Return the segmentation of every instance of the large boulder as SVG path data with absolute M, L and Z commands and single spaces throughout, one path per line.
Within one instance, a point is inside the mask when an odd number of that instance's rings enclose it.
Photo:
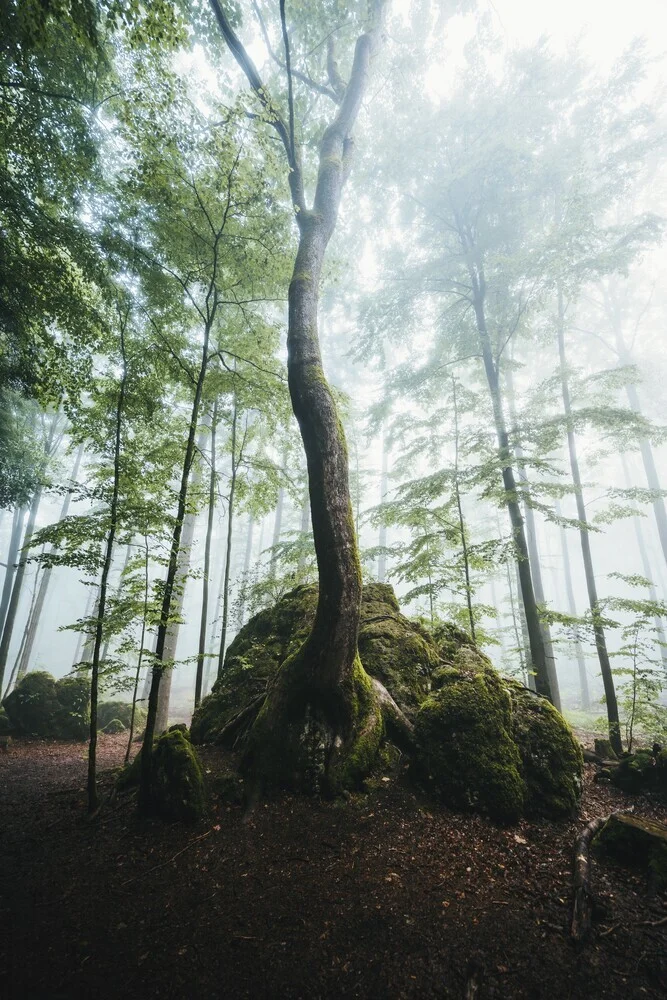
M 297 650 L 307 636 L 313 623 L 317 601 L 317 587 L 306 585 L 297 588 L 285 595 L 272 607 L 259 612 L 240 630 L 228 649 L 221 678 L 217 680 L 210 695 L 204 699 L 192 718 L 191 733 L 194 743 L 214 742 L 226 724 L 264 691 L 285 659 Z M 381 681 L 407 714 L 412 715 L 430 691 L 430 675 L 440 662 L 438 647 L 424 627 L 402 615 L 392 588 L 387 584 L 371 583 L 363 591 L 359 638 L 360 659 L 367 673 Z
M 36 671 L 28 673 L 2 703 L 13 729 L 18 735 L 67 740 L 84 740 L 89 736 L 90 714 L 90 687 L 86 678 L 74 675 L 67 676 L 57 681 L 47 672 Z
M 512 702 L 506 685 L 483 655 L 465 646 L 452 659 L 452 664 L 437 671 L 434 681 L 439 688 L 424 701 L 416 716 L 415 731 L 422 767 L 438 793 L 449 804 L 455 807 L 479 810 L 502 822 L 515 822 L 523 812 L 525 787 L 521 772 L 521 757 L 512 736 Z
M 545 700 L 502 678 L 463 630 L 448 622 L 431 631 L 402 615 L 391 586 L 374 583 L 364 587 L 359 634 L 360 661 L 369 676 L 380 681 L 403 712 L 404 729 L 414 725 L 414 741 L 420 773 L 443 800 L 456 807 L 477 809 L 502 822 L 511 822 L 524 814 L 557 817 L 572 813 L 581 793 L 583 765 L 580 748 L 562 716 Z M 263 694 L 285 660 L 299 649 L 313 622 L 317 600 L 317 588 L 304 585 L 283 596 L 276 605 L 255 615 L 240 631 L 228 650 L 222 675 L 193 717 L 191 731 L 194 742 L 215 742 L 229 722 Z M 362 727 L 364 766 L 359 772 L 368 770 L 366 757 L 375 750 L 380 733 L 375 725 Z M 303 742 L 303 749 L 315 762 L 316 750 Z M 265 708 L 258 722 L 267 723 Z
M 132 712 L 132 703 L 113 700 L 99 703 L 97 717 L 99 730 L 106 732 L 120 732 L 130 728 Z M 135 711 L 135 732 L 142 730 L 145 726 L 146 710 L 137 704 Z

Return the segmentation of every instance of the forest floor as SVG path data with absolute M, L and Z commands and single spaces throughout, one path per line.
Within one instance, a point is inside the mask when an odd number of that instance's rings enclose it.
M 416 796 L 399 771 L 368 794 L 343 803 L 321 803 L 289 797 L 257 807 L 250 815 L 215 801 L 208 822 L 197 829 L 138 820 L 131 795 L 116 799 L 92 823 L 85 821 L 85 748 L 80 744 L 16 741 L 0 757 L 0 996 L 5 1000 L 77 1000 L 81 998 L 358 998 L 559 998 L 664 1000 L 667 982 L 666 900 L 651 893 L 645 875 L 595 863 L 592 882 L 601 905 L 591 938 L 579 949 L 570 942 L 568 931 L 574 837 L 589 819 L 632 804 L 638 814 L 667 818 L 655 804 L 593 783 L 590 767 L 580 816 L 568 823 L 523 823 L 504 830 L 479 817 L 452 813 Z M 100 736 L 100 768 L 109 770 L 123 761 L 124 737 Z M 200 754 L 211 778 L 225 761 L 223 752 L 205 747 Z M 470 969 L 478 968 L 478 993 L 465 993 Z M 111 789 L 112 771 L 102 776 L 102 788 Z

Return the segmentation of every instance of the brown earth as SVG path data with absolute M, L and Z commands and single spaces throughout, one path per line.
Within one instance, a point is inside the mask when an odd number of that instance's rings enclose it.
M 600 906 L 591 939 L 580 949 L 568 937 L 573 839 L 589 818 L 632 804 L 622 793 L 593 783 L 589 767 L 583 807 L 575 822 L 527 823 L 505 830 L 480 817 L 456 815 L 414 795 L 400 768 L 368 794 L 343 803 L 321 803 L 290 797 L 258 807 L 249 815 L 215 801 L 207 824 L 195 829 L 137 820 L 131 795 L 106 806 L 93 824 L 84 819 L 85 748 L 78 744 L 16 741 L 0 757 L 0 997 L 4 1000 L 76 1000 L 80 998 L 339 998 L 464 998 L 471 971 L 477 970 L 478 998 L 577 998 L 615 1000 L 664 998 L 667 987 L 667 901 L 651 892 L 645 875 L 595 863 L 592 877 Z M 111 768 L 122 761 L 123 736 L 100 737 L 100 768 Z M 201 748 L 203 764 L 213 777 L 225 760 L 219 749 Z M 665 819 L 665 811 L 646 799 L 634 798 L 636 813 Z M 111 772 L 102 785 L 111 788 Z

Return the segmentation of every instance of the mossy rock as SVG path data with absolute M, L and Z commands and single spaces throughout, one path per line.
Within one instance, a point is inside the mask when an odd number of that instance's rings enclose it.
M 525 814 L 558 818 L 572 814 L 577 808 L 583 788 L 583 757 L 581 748 L 564 718 L 547 700 L 510 681 L 508 685 L 512 701 L 512 735 L 521 756 L 521 769 L 525 787 Z
M 267 688 L 283 663 L 298 650 L 309 633 L 315 614 L 318 593 L 316 586 L 301 586 L 283 596 L 276 605 L 257 614 L 241 629 L 228 649 L 222 675 L 193 716 L 190 728 L 194 743 L 214 742 L 231 719 Z M 431 689 L 430 675 L 440 662 L 437 645 L 424 628 L 401 614 L 393 589 L 388 584 L 370 583 L 363 589 L 358 651 L 366 673 L 381 681 L 408 715 L 413 715 Z
M 132 715 L 132 703 L 113 700 L 98 703 L 98 729 L 108 732 L 108 724 L 115 720 L 120 722 L 123 729 L 129 729 Z M 146 710 L 137 704 L 135 712 L 135 731 L 140 731 L 145 727 Z
M 206 814 L 206 795 L 203 771 L 196 752 L 187 736 L 180 730 L 172 730 L 161 735 L 155 743 L 153 754 L 150 799 L 152 811 L 167 821 L 199 822 Z
M 611 777 L 611 783 L 623 791 L 632 794 L 637 794 L 653 787 L 656 774 L 655 767 L 656 763 L 651 752 L 647 750 L 640 750 L 633 754 L 627 754 L 622 757 L 618 765 L 613 771 Z
M 667 826 L 660 822 L 628 814 L 618 814 L 611 816 L 593 842 L 593 846 L 599 854 L 609 856 L 619 863 L 633 867 L 642 867 L 648 869 L 652 881 L 658 892 L 667 889 Z
M 440 796 L 451 806 L 485 812 L 500 822 L 513 822 L 519 818 L 524 808 L 525 789 L 520 755 L 512 736 L 512 704 L 507 686 L 481 655 L 467 648 L 451 655 L 452 665 L 438 690 L 426 699 L 416 716 L 415 734 L 420 750 L 421 764 Z
M 102 730 L 106 735 L 115 735 L 126 731 L 126 727 L 120 719 L 111 719 Z
M 86 678 L 71 675 L 57 681 L 47 672 L 35 671 L 27 674 L 2 703 L 13 728 L 19 735 L 66 740 L 84 740 L 88 737 L 90 721 L 90 688 Z

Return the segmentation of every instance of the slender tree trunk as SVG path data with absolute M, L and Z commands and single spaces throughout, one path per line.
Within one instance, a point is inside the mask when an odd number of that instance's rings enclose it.
M 222 615 L 220 643 L 218 656 L 217 679 L 222 676 L 227 637 L 228 614 L 229 608 L 229 589 L 234 517 L 234 504 L 238 470 L 237 453 L 237 440 L 238 410 L 236 393 L 234 397 L 231 436 L 231 473 L 228 503 L 227 532 L 225 559 L 225 566 L 222 599 Z
M 86 631 L 80 631 L 77 643 L 75 655 L 72 665 L 73 670 L 82 660 L 86 659 L 85 655 Z M 89 618 L 92 610 L 95 597 L 92 587 L 88 591 L 84 615 L 84 621 Z
M 199 706 L 202 696 L 203 675 L 206 650 L 211 557 L 211 546 L 216 496 L 216 432 L 218 408 L 218 402 L 216 398 L 211 421 L 211 437 L 209 489 L 207 527 L 205 540 L 204 569 L 202 584 L 202 602 L 200 622 L 200 630 L 196 674 L 194 703 L 195 709 Z
M 27 671 L 46 599 L 53 567 L 49 565 L 43 571 L 39 587 L 33 609 L 26 626 L 24 646 L 18 666 L 17 681 L 20 681 Z M 81 444 L 77 451 L 69 482 L 75 486 L 85 445 Z M 60 523 L 67 517 L 71 500 L 72 490 L 68 489 L 62 504 L 58 520 Z
M 127 544 L 124 559 L 120 572 L 117 585 L 114 594 L 114 599 L 118 599 L 121 595 L 124 584 L 124 576 L 131 557 L 131 544 Z M 104 663 L 108 656 L 111 640 L 109 635 L 105 640 L 101 651 L 100 662 Z
M 35 493 L 31 503 L 21 552 L 13 583 L 0 643 L 0 692 L 3 688 L 4 677 L 24 579 L 25 575 L 29 552 L 29 547 L 34 530 L 42 492 L 41 485 Z M 45 446 L 45 456 L 49 457 L 52 453 L 58 420 L 58 415 L 54 414 Z
M 587 517 L 580 474 L 569 389 L 565 348 L 565 314 L 562 288 L 558 287 L 558 300 L 557 329 L 560 366 L 560 372 L 564 411 L 567 423 L 567 436 L 571 473 L 575 491 L 578 519 L 581 525 L 579 532 L 589 601 L 592 617 L 594 635 L 604 688 L 609 728 L 609 736 L 612 747 L 617 754 L 622 754 L 622 744 L 616 693 L 599 603 L 591 551 Z
M 642 571 L 645 579 L 649 581 L 649 598 L 654 604 L 658 604 L 658 597 L 655 585 L 652 579 L 652 572 L 640 519 L 636 514 L 632 519 L 639 553 L 642 565 Z M 655 634 L 658 641 L 663 669 L 667 675 L 667 649 L 665 633 L 661 617 L 654 617 Z M 630 472 L 625 454 L 621 452 L 621 459 L 626 487 L 630 488 L 634 485 Z
M 20 672 L 20 665 L 22 661 L 24 649 L 26 644 L 27 634 L 25 628 L 11 674 L 3 696 L 4 698 L 11 691 L 15 683 L 19 683 L 25 674 Z M 28 615 L 28 622 L 33 614 L 38 591 L 38 583 L 40 582 L 39 563 L 36 568 L 31 600 Z
M 526 686 L 532 690 L 537 691 L 535 672 L 530 667 L 531 662 L 530 647 L 530 640 L 523 603 L 519 602 L 518 615 L 522 641 L 522 646 L 526 663 Z M 517 589 L 517 594 L 521 595 L 521 578 L 518 562 L 514 562 L 514 566 Z
M 484 277 L 480 267 L 477 271 L 471 266 L 470 273 L 473 289 L 473 301 L 479 338 L 487 381 L 492 403 L 505 495 L 505 503 L 509 514 L 517 560 L 521 594 L 528 633 L 531 658 L 537 692 L 553 702 L 555 696 L 552 687 L 551 675 L 545 649 L 542 628 L 535 595 L 524 524 L 519 501 L 519 494 L 511 462 L 511 454 L 503 407 L 497 366 L 486 324 L 484 305 L 485 289 Z M 464 233 L 462 237 L 464 249 L 470 244 Z
M 509 601 L 515 641 L 517 653 L 519 658 L 520 667 L 524 682 L 524 685 L 534 690 L 534 678 L 531 671 L 528 670 L 526 665 L 530 658 L 525 655 L 529 651 L 525 629 L 525 625 L 520 613 L 519 616 L 520 621 L 517 620 L 517 613 L 512 584 L 512 576 L 509 561 L 506 561 L 506 567 Z M 520 587 L 517 574 L 517 583 Z
M 387 559 L 386 555 L 387 539 L 387 528 L 385 523 L 381 521 L 379 529 L 378 544 L 380 551 L 378 557 L 378 564 L 377 569 L 378 581 L 382 583 L 386 581 L 387 571 Z M 387 437 L 385 428 L 383 428 L 382 435 L 382 459 L 380 483 L 380 501 L 382 505 L 386 502 L 388 494 L 388 456 Z
M 88 801 L 88 810 L 91 815 L 99 808 L 96 778 L 96 756 L 98 733 L 98 701 L 100 656 L 102 645 L 109 573 L 111 568 L 117 524 L 120 486 L 120 457 L 121 453 L 123 412 L 128 374 L 125 341 L 125 326 L 126 318 L 120 317 L 120 348 L 122 359 L 122 372 L 116 408 L 114 448 L 113 484 L 109 514 L 109 530 L 107 535 L 101 573 L 91 672 L 90 711 L 90 730 L 87 785 Z
M 139 796 L 139 808 L 145 812 L 151 809 L 151 779 L 154 737 L 158 720 L 159 692 L 165 669 L 165 647 L 169 628 L 181 546 L 181 540 L 186 513 L 189 479 L 194 459 L 197 428 L 205 378 L 209 360 L 209 342 L 217 305 L 217 294 L 212 283 L 208 291 L 213 292 L 213 305 L 205 326 L 200 366 L 192 405 L 187 439 L 181 474 L 177 510 L 171 542 L 169 560 L 163 593 L 159 624 L 157 630 L 155 650 L 148 704 L 147 719 L 141 754 L 141 774 Z M 207 309 L 209 300 L 207 296 Z
M 20 547 L 25 512 L 25 508 L 14 508 L 12 527 L 7 557 L 7 564 L 4 578 L 2 594 L 0 601 L 0 636 L 3 631 L 12 590 L 15 573 L 18 565 L 17 560 Z
M 273 530 L 272 545 L 269 570 L 271 578 L 275 577 L 278 556 L 277 551 L 277 547 L 280 541 L 284 503 L 284 487 L 280 487 L 276 508 Z
M 514 449 L 517 460 L 517 468 L 519 479 L 522 485 L 523 510 L 530 565 L 535 597 L 539 605 L 546 606 L 546 602 L 537 537 L 537 532 L 534 512 L 527 498 L 528 477 L 523 460 L 524 454 L 518 435 L 518 424 L 516 412 L 516 400 L 511 366 L 507 366 L 505 373 L 510 415 L 514 428 L 515 443 Z M 555 654 L 549 625 L 541 620 L 541 628 L 554 706 L 560 710 L 561 706 Z
M 661 486 L 650 441 L 646 438 L 642 438 L 639 443 L 642 460 L 649 489 L 656 492 L 661 491 Z M 667 515 L 664 498 L 657 496 L 652 505 L 664 560 L 667 565 Z M 613 314 L 613 323 L 619 362 L 624 368 L 633 365 L 633 360 L 624 340 L 619 315 Z M 625 387 L 630 408 L 635 414 L 642 415 L 642 410 L 638 392 L 634 383 L 627 380 Z
M 476 643 L 476 639 L 472 599 L 472 593 L 469 558 L 466 534 L 466 528 L 463 513 L 459 482 L 459 418 L 457 401 L 456 380 L 452 378 L 452 394 L 454 414 L 454 436 L 455 448 L 454 485 L 464 566 L 466 601 L 467 605 L 471 638 Z
M 559 528 L 564 576 L 568 607 L 568 612 L 571 617 L 577 618 L 577 611 L 572 576 L 567 533 L 565 527 L 561 524 Z M 590 711 L 591 706 L 588 679 L 584 653 L 578 634 L 575 634 L 574 646 L 578 670 L 581 704 L 582 711 Z M 562 517 L 560 501 L 557 499 L 555 503 L 555 511 L 558 518 Z
M 184 517 L 171 603 L 171 620 L 168 626 L 164 644 L 162 662 L 165 667 L 161 680 L 155 729 L 159 735 L 168 728 L 170 698 L 179 638 L 181 619 L 190 565 L 195 530 L 197 522 L 197 513 L 190 511 Z M 195 466 L 189 488 L 199 486 L 201 479 L 201 466 Z M 202 454 L 205 444 L 206 432 L 202 430 L 197 442 L 197 450 Z
M 148 536 L 147 533 L 144 537 L 144 589 L 143 610 L 139 649 L 134 681 L 130 723 L 127 746 L 124 761 L 128 763 L 134 735 L 138 689 L 143 660 L 144 649 L 147 627 L 150 582 L 149 573 L 149 551 Z

